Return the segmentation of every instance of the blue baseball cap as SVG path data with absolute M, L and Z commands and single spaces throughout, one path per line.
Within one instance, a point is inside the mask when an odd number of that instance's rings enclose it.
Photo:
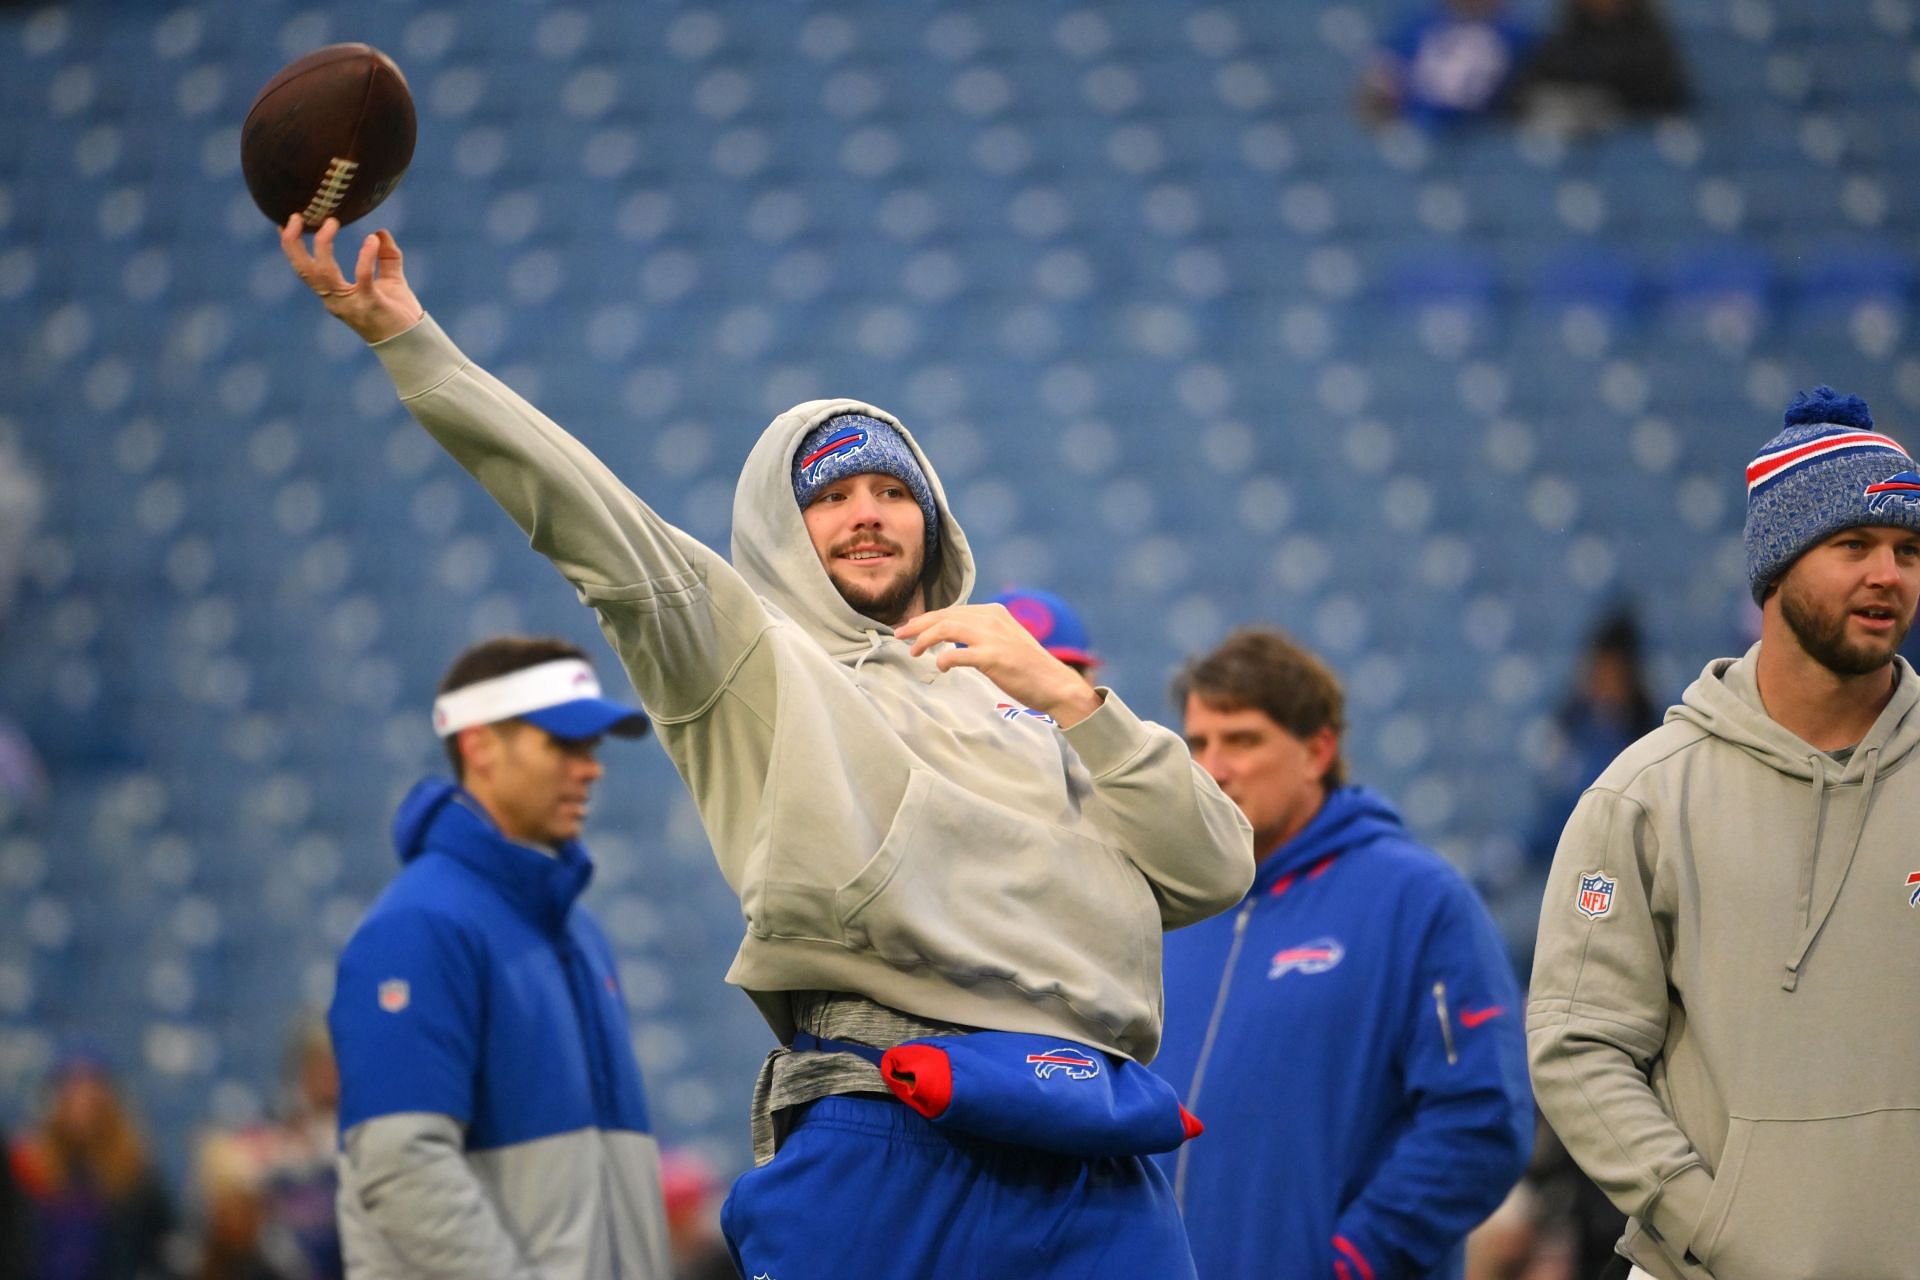
M 1002 604 L 1024 628 L 1036 638 L 1051 655 L 1064 662 L 1090 669 L 1100 665 L 1101 661 L 1092 651 L 1090 638 L 1084 623 L 1074 609 L 1062 598 L 1052 593 L 1031 589 L 1013 589 L 995 596 L 990 603 Z

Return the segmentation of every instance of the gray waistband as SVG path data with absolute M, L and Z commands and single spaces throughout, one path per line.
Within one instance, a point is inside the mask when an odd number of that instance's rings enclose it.
M 776 1152 L 781 1135 L 778 1113 L 827 1096 L 862 1093 L 892 1096 L 875 1065 L 862 1058 L 846 1053 L 795 1052 L 783 1047 L 769 1052 L 756 1081 L 752 1110 L 752 1130 L 756 1165 L 768 1162 Z M 795 1026 L 822 1038 L 848 1040 L 882 1049 L 916 1038 L 964 1033 L 971 1029 L 927 1021 L 851 993 L 797 992 L 790 997 Z

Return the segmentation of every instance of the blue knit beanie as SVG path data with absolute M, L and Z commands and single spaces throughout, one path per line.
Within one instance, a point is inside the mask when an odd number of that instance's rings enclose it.
M 924 515 L 927 564 L 931 567 L 938 545 L 939 521 L 930 486 L 914 454 L 900 433 L 893 426 L 865 415 L 845 414 L 833 417 L 807 433 L 796 450 L 793 463 L 793 484 L 796 502 L 804 511 L 826 486 L 851 476 L 872 473 L 891 475 L 906 485 Z
M 1869 406 L 1857 396 L 1839 394 L 1826 385 L 1798 396 L 1785 412 L 1785 430 L 1768 442 L 1747 468 L 1748 502 L 1743 539 L 1753 600 L 1760 602 L 1773 582 L 1806 550 L 1842 529 L 1864 526 L 1890 526 L 1920 530 L 1920 475 L 1907 451 L 1890 437 L 1874 432 Z

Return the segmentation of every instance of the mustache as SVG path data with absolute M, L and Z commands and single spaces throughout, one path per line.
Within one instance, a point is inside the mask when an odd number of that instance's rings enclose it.
M 829 552 L 830 556 L 839 556 L 849 552 L 856 548 L 881 550 L 890 554 L 899 555 L 904 554 L 904 548 L 883 535 L 870 534 L 847 539 L 831 547 Z

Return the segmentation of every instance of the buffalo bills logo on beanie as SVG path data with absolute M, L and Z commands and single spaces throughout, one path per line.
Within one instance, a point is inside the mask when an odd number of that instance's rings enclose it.
M 807 433 L 794 453 L 792 477 L 796 502 L 804 511 L 827 486 L 854 475 L 874 473 L 890 475 L 904 483 L 924 515 L 927 562 L 930 567 L 938 547 L 939 520 L 930 485 L 910 446 L 896 428 L 877 419 L 860 414 L 844 414 L 832 418 Z
M 1863 399 L 1822 386 L 1796 397 L 1785 413 L 1785 429 L 1766 444 L 1747 468 L 1748 499 L 1744 539 L 1750 587 L 1756 603 L 1800 555 L 1820 541 L 1844 529 L 1862 526 L 1891 526 L 1920 530 L 1920 477 L 1908 452 L 1892 438 L 1874 431 L 1871 414 Z

